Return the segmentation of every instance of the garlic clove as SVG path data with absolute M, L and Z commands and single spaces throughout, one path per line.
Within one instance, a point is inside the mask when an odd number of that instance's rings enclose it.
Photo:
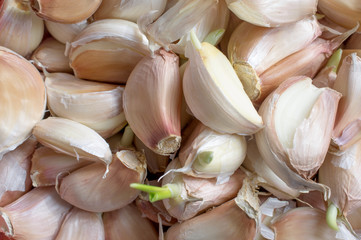
M 345 45 L 345 49 L 361 49 L 361 33 L 359 32 L 355 32 L 347 41 Z
M 94 213 L 85 211 L 75 207 L 67 213 L 56 237 L 55 240 L 62 240 L 62 239 L 66 240 L 71 239 L 86 240 L 91 239 L 104 240 L 105 238 L 104 228 L 102 218 L 100 213 Z
M 109 167 L 109 171 L 105 179 L 103 176 L 104 171 L 101 164 L 97 163 L 92 164 L 79 169 L 73 172 L 69 175 L 60 180 L 56 187 L 58 192 L 62 199 L 83 210 L 94 212 L 103 212 L 112 211 L 123 207 L 135 200 L 139 193 L 139 191 L 129 187 L 130 183 L 143 183 L 146 175 L 146 165 L 144 155 L 140 153 L 129 150 L 123 150 L 118 152 L 114 155 L 114 159 Z
M 319 209 L 323 211 L 326 211 L 327 204 L 326 203 L 324 200 L 322 193 L 318 191 L 311 191 L 308 193 L 301 193 L 297 200 L 297 207 L 307 207 L 307 206 Z M 331 190 L 331 196 L 332 194 L 332 188 Z
M 332 135 L 332 145 L 337 149 L 342 151 L 358 141 L 361 137 L 359 132 L 360 124 L 361 109 L 358 104 L 358 95 L 361 85 L 360 77 L 361 69 L 361 59 L 354 53 L 344 59 L 340 68 L 333 88 L 344 96 L 340 101 L 334 128 Z
M 167 1 L 165 0 L 103 0 L 101 4 L 93 16 L 95 20 L 114 18 L 118 19 L 122 19 L 134 22 L 136 23 L 139 18 L 143 15 L 151 11 L 159 11 L 160 14 L 164 12 Z
M 260 81 L 259 76 L 276 63 L 288 56 L 302 49 L 308 45 L 321 34 L 321 29 L 315 17 L 310 17 L 288 25 L 276 28 L 264 28 L 245 22 L 241 23 L 233 32 L 228 45 L 228 56 L 230 61 L 243 85 L 248 96 L 253 100 L 257 100 L 260 93 Z M 294 41 L 289 41 L 290 37 Z
M 68 44 L 67 43 L 72 41 L 83 29 L 89 25 L 88 21 L 86 20 L 81 21 L 77 23 L 71 24 L 67 24 L 49 21 L 45 21 L 45 25 L 48 31 L 51 35 L 53 37 L 58 41 L 64 44 Z
M 102 1 L 100 0 L 79 0 L 75 3 L 70 0 L 63 1 L 65 0 L 31 0 L 30 2 L 32 8 L 38 16 L 44 19 L 55 22 L 66 23 L 76 23 L 87 19 L 92 16 L 92 15 L 98 8 Z
M 359 57 L 361 57 L 361 49 L 342 49 L 342 54 L 340 59 L 340 63 L 342 63 L 345 58 L 353 53 L 357 53 L 355 54 Z
M 54 239 L 56 236 L 66 213 L 70 210 L 72 206 L 61 199 L 59 197 L 54 188 L 50 187 L 44 187 L 40 188 L 35 188 L 14 202 L 0 209 L 0 231 L 5 233 L 9 237 L 17 239 L 27 239 L 31 240 L 46 239 Z
M 110 240 L 125 239 L 150 240 L 158 240 L 158 235 L 157 231 L 154 226 L 149 219 L 143 217 L 141 213 L 134 204 L 130 204 L 112 212 L 107 212 L 103 214 L 103 218 L 105 231 L 105 238 Z
M 46 98 L 45 93 L 45 87 L 41 76 L 36 68 L 25 59 L 19 55 L 6 48 L 0 47 L 0 100 L 2 108 L 1 107 L 0 128 L 0 160 L 5 153 L 13 150 L 27 139 L 31 134 L 32 129 L 38 121 L 42 119 L 44 114 Z
M 160 50 L 155 52 L 154 57 L 147 56 L 140 61 L 132 72 L 127 82 L 124 93 L 123 102 L 126 119 L 137 137 L 149 148 L 161 155 L 168 155 L 178 150 L 180 146 L 181 138 L 180 134 L 181 128 L 180 123 L 181 85 L 178 63 L 178 56 L 173 53 Z
M 229 16 L 228 26 L 225 28 L 226 30 L 222 39 L 220 43 L 220 48 L 224 55 L 228 56 L 227 54 L 228 44 L 232 34 L 236 27 L 244 21 L 240 19 L 232 12 L 230 12 L 230 18 Z
M 242 85 L 228 60 L 217 48 L 210 44 L 205 42 L 201 44 L 194 34 L 191 34 L 193 44 L 188 44 L 186 51 L 186 55 L 190 61 L 185 71 L 183 79 L 183 89 L 186 102 L 194 116 L 205 125 L 220 133 L 235 134 L 252 134 L 258 131 L 263 125 L 262 118 L 258 115 L 249 98 L 244 91 Z
M 80 123 L 68 119 L 56 117 L 49 117 L 49 118 L 39 121 L 32 131 L 34 135 L 40 143 L 47 147 L 51 148 L 56 151 L 81 159 L 89 160 L 103 163 L 108 167 L 112 160 L 112 155 L 109 146 L 102 137 L 93 130 Z
M 73 70 L 76 77 L 92 80 L 116 83 L 125 83 L 134 67 L 144 56 L 149 55 L 148 42 L 145 36 L 139 31 L 138 26 L 134 23 L 129 21 L 118 19 L 104 19 L 92 23 L 76 36 L 69 45 L 69 50 L 68 54 L 70 61 L 70 65 Z
M 42 19 L 36 16 L 28 5 L 28 3 L 23 1 L 7 0 L 1 1 L 0 18 L 0 45 L 4 47 L 8 48 L 14 51 L 23 56 L 28 56 L 40 43 L 43 37 L 44 31 L 44 24 Z
M 3 157 L 0 161 L 0 181 L 1 185 L 0 190 L 0 208 L 14 201 L 23 195 L 31 189 L 30 169 L 31 163 L 30 159 L 34 152 L 37 142 L 34 137 L 29 139 L 12 151 L 7 153 Z
M 227 3 L 230 10 L 239 17 L 239 18 L 252 24 L 264 27 L 277 27 L 289 24 L 303 19 L 307 17 L 315 14 L 317 9 L 317 0 L 302 0 L 294 1 L 296 0 L 279 1 L 275 0 L 266 2 L 259 0 L 226 0 Z
M 36 50 L 32 54 L 31 58 L 34 62 L 35 66 L 40 70 L 45 70 L 48 72 L 63 72 L 72 73 L 72 70 L 69 65 L 69 58 L 64 55 L 65 49 L 65 45 L 52 38 L 48 38 L 42 42 Z
M 32 157 L 31 162 L 31 170 L 30 172 L 33 186 L 36 187 L 50 186 L 54 186 L 60 174 L 67 173 L 74 171 L 89 164 L 93 162 L 82 160 L 78 160 L 74 157 L 61 153 L 56 152 L 49 148 L 45 147 L 41 147 L 36 149 Z
M 83 124 L 91 128 L 101 135 L 103 138 L 107 138 L 113 135 L 122 129 L 126 124 L 125 115 L 123 111 L 123 103 L 122 99 L 123 95 L 124 87 L 120 86 L 83 80 L 77 78 L 72 75 L 64 73 L 55 73 L 53 74 L 47 74 L 45 81 L 47 91 L 48 103 L 49 108 L 53 115 L 69 119 Z

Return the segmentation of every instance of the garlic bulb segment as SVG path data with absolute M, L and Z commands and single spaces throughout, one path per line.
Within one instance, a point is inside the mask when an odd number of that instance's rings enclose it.
M 361 213 L 361 208 L 357 208 L 359 209 L 356 209 L 352 212 L 349 213 L 347 217 L 348 220 L 352 226 L 352 227 L 357 234 L 360 234 L 361 232 L 361 221 L 360 217 Z
M 346 28 L 351 28 L 355 26 L 361 19 L 361 9 L 359 0 L 346 1 L 338 0 L 319 0 L 318 7 L 321 12 L 330 19 L 334 22 Z
M 33 134 L 41 144 L 54 150 L 80 159 L 89 160 L 103 163 L 108 167 L 112 160 L 112 155 L 109 146 L 106 142 L 100 135 L 90 128 L 80 123 L 68 119 L 56 117 L 49 117 L 49 118 L 39 121 L 33 130 Z
M 123 207 L 135 200 L 140 192 L 129 187 L 130 183 L 143 183 L 146 175 L 146 165 L 144 155 L 140 153 L 129 150 L 123 150 L 114 154 L 114 159 L 109 167 L 109 171 L 105 179 L 103 179 L 104 170 L 101 164 L 97 163 L 92 164 L 79 169 L 73 172 L 69 175 L 60 180 L 56 188 L 62 198 L 73 205 L 84 210 L 94 212 L 103 212 L 112 211 Z
M 228 57 L 244 87 L 247 94 L 253 100 L 258 100 L 260 93 L 260 81 L 259 76 L 268 69 L 275 64 L 286 57 L 306 47 L 321 34 L 321 29 L 315 17 L 310 17 L 291 24 L 276 28 L 265 28 L 253 25 L 246 22 L 241 23 L 233 32 L 228 45 Z M 294 41 L 289 41 L 290 37 Z
M 83 29 L 89 25 L 88 21 L 86 20 L 81 21 L 77 23 L 69 24 L 60 23 L 56 22 L 48 21 L 45 20 L 45 25 L 48 31 L 51 35 L 54 38 L 58 41 L 64 44 L 68 44 L 67 43 L 72 41 Z
M 146 14 L 151 11 L 158 11 L 161 15 L 165 9 L 167 1 L 165 0 L 103 0 L 101 4 L 93 16 L 95 20 L 106 19 L 122 19 L 134 22 L 136 23 L 141 16 Z
M 21 240 L 22 239 L 32 240 L 47 239 L 55 239 L 57 233 L 67 212 L 71 209 L 71 205 L 60 199 L 54 188 L 50 187 L 45 187 L 43 188 L 35 188 L 14 202 L 0 209 L 0 231 L 5 233 L 9 237 Z
M 31 134 L 32 129 L 38 121 L 42 119 L 44 114 L 46 98 L 45 93 L 45 87 L 41 76 L 36 68 L 24 58 L 12 51 L 6 48 L 0 47 L 0 99 L 1 105 L 0 130 L 0 160 L 5 153 L 13 150 L 27 139 Z
M 254 239 L 256 232 L 256 223 L 254 219 L 249 218 L 245 212 L 238 207 L 235 200 L 231 200 L 207 212 L 186 221 L 174 225 L 169 228 L 165 235 L 165 240 L 210 240 L 208 239 L 227 240 L 234 239 L 243 240 Z
M 148 240 L 158 240 L 158 233 L 154 226 L 149 219 L 143 217 L 141 213 L 134 204 L 130 204 L 112 212 L 107 212 L 103 214 L 104 227 L 105 231 L 105 238 L 109 240 L 127 239 Z
M 247 144 L 244 136 L 228 134 L 221 134 L 199 123 L 182 147 L 179 153 L 179 160 L 182 165 L 185 174 L 197 177 L 211 178 L 216 177 L 219 182 L 225 182 L 241 165 L 246 155 L 247 148 Z
M 31 189 L 30 169 L 31 163 L 30 159 L 35 149 L 37 142 L 34 138 L 30 138 L 14 150 L 4 155 L 0 162 L 0 207 L 2 207 L 13 202 Z
M 154 11 L 147 14 L 138 19 L 138 23 L 139 27 L 149 40 L 152 49 L 157 48 L 157 45 L 168 50 L 170 44 L 178 40 L 185 35 L 200 22 L 203 16 L 209 12 L 211 8 L 219 2 L 218 0 L 178 0 L 172 7 L 168 9 L 160 16 L 160 12 Z
M 192 40 L 192 44 L 187 45 L 186 55 L 189 59 L 189 63 L 185 71 L 183 79 L 183 89 L 186 102 L 194 116 L 205 125 L 220 133 L 235 134 L 253 134 L 263 127 L 263 123 L 261 118 L 253 106 L 251 101 L 244 91 L 241 83 L 226 56 L 214 46 L 206 42 L 200 43 L 194 33 L 191 34 Z
M 260 107 L 259 112 L 263 118 L 265 123 L 265 128 L 256 134 L 256 142 L 261 155 L 270 168 L 290 187 L 301 191 L 318 190 L 324 192 L 327 199 L 328 194 L 327 187 L 315 183 L 310 180 L 315 174 L 323 162 L 330 142 L 333 125 L 335 118 L 339 99 L 341 98 L 341 94 L 329 88 L 318 88 L 313 85 L 310 78 L 302 76 L 298 76 L 286 80 L 273 92 L 267 97 Z
M 222 39 L 220 43 L 220 48 L 223 53 L 227 56 L 228 52 L 227 54 L 228 45 L 230 38 L 233 32 L 236 28 L 237 26 L 243 22 L 244 21 L 240 19 L 232 12 L 230 12 L 230 18 L 229 16 L 228 26 L 225 28 L 226 30 Z
M 79 159 L 78 160 L 74 157 L 61 153 L 56 152 L 50 148 L 44 147 L 38 147 L 35 151 L 31 159 L 31 169 L 30 174 L 32 181 L 33 187 L 54 186 L 58 178 L 63 174 L 67 174 L 89 164 L 93 162 Z
M 70 65 L 74 72 L 76 77 L 91 80 L 116 83 L 125 83 L 134 67 L 144 56 L 149 55 L 148 46 L 148 41 L 144 35 L 139 31 L 138 26 L 134 23 L 129 21 L 118 19 L 104 19 L 92 23 L 76 36 L 69 45 L 69 50 L 68 54 L 70 61 Z
M 66 23 L 70 24 L 71 23 L 76 23 L 87 19 L 92 16 L 92 14 L 96 11 L 100 4 L 101 4 L 102 0 L 78 0 L 75 2 L 71 0 L 30 0 L 32 9 L 35 11 L 38 16 L 44 19 L 55 22 Z
M 361 57 L 361 49 L 342 49 L 342 53 L 341 55 L 340 62 L 342 63 L 345 58 L 350 55 L 354 53 L 359 57 Z
M 336 231 L 332 229 L 327 225 L 326 220 L 326 213 L 316 208 L 302 207 L 293 209 L 283 214 L 272 221 L 271 228 L 275 233 L 275 239 L 280 240 L 292 239 L 297 240 L 309 239 L 318 240 L 330 239 L 331 240 L 336 240 Z
M 314 208 L 321 209 L 319 210 L 326 211 L 327 205 L 327 204 L 324 200 L 324 198 L 321 192 L 317 191 L 311 191 L 307 193 L 301 193 L 297 199 L 297 207 L 304 207 L 311 206 Z M 331 191 L 331 196 L 332 194 L 332 189 Z
M 123 100 L 124 110 L 126 119 L 137 137 L 149 148 L 155 152 L 162 155 L 168 155 L 178 150 L 181 140 L 180 112 L 181 96 L 182 91 L 178 63 L 178 56 L 173 53 L 161 49 L 155 53 L 153 57 L 148 56 L 142 59 L 133 70 L 127 82 L 124 93 Z
M 289 24 L 303 19 L 307 17 L 315 14 L 317 9 L 317 0 L 292 0 L 280 1 L 274 0 L 265 2 L 261 0 L 226 0 L 227 3 L 230 10 L 239 17 L 239 18 L 252 24 L 264 27 L 277 27 Z
M 344 96 L 340 101 L 339 107 L 337 112 L 337 116 L 332 136 L 332 145 L 337 149 L 342 151 L 344 150 L 361 139 L 360 128 L 361 130 L 361 109 L 358 103 L 358 97 L 361 90 L 361 58 L 354 53 L 344 59 L 340 68 L 333 88 Z
M 66 240 L 70 239 L 85 240 L 91 239 L 104 240 L 105 238 L 104 228 L 102 218 L 100 213 L 88 212 L 75 207 L 65 216 L 64 220 L 56 237 L 55 240 Z
M 47 74 L 45 81 L 47 92 L 48 106 L 53 115 L 56 116 L 66 118 L 83 124 L 94 130 L 105 139 L 113 135 L 122 129 L 126 124 L 125 115 L 123 109 L 123 102 L 122 100 L 124 88 L 123 86 L 109 84 L 91 81 L 82 80 L 77 78 L 72 75 L 64 73 L 55 73 L 51 74 Z
M 33 53 L 30 60 L 33 60 L 36 67 L 40 70 L 44 70 L 48 72 L 63 72 L 72 73 L 72 70 L 69 65 L 69 58 L 64 55 L 65 49 L 65 45 L 52 38 L 48 38 L 42 42 L 39 46 Z
M 40 43 L 43 37 L 44 31 L 44 24 L 42 19 L 36 16 L 29 6 L 27 1 L 13 0 L 2 0 L 0 8 L 0 45 L 10 49 L 23 56 L 28 56 Z

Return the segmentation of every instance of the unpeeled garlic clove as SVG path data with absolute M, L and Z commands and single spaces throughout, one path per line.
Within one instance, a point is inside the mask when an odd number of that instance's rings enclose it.
M 92 23 L 88 26 L 75 37 L 69 45 L 69 50 L 68 54 L 70 61 L 70 65 L 73 70 L 76 77 L 86 79 L 105 82 L 120 83 L 125 83 L 134 67 L 144 56 L 149 55 L 148 45 L 148 41 L 144 35 L 139 31 L 137 24 L 129 21 L 118 19 L 104 19 Z
M 45 70 L 48 72 L 63 72 L 72 73 L 72 70 L 69 65 L 69 58 L 64 55 L 65 49 L 65 45 L 52 38 L 48 38 L 42 42 L 36 50 L 32 54 L 31 58 L 34 62 L 35 66 L 40 70 Z
M 260 81 L 259 76 L 276 63 L 288 56 L 302 49 L 308 45 L 321 34 L 321 29 L 315 17 L 310 17 L 288 25 L 276 28 L 264 28 L 244 22 L 239 25 L 232 34 L 228 46 L 228 56 L 236 72 L 244 87 L 246 92 L 252 101 L 257 100 L 260 94 Z M 288 41 L 291 37 L 294 41 Z
M 151 11 L 158 11 L 161 15 L 165 9 L 166 4 L 168 0 L 102 0 L 101 4 L 93 16 L 95 20 L 114 18 L 128 20 L 136 23 L 139 17 Z
M 69 119 L 83 124 L 91 128 L 104 138 L 107 138 L 113 135 L 122 129 L 126 124 L 125 115 L 123 111 L 123 103 L 122 99 L 123 95 L 124 87 L 116 85 L 102 83 L 83 80 L 77 78 L 72 75 L 64 73 L 55 73 L 51 74 L 47 74 L 45 81 L 47 92 L 48 106 L 53 115 Z
M 294 0 L 280 1 L 276 0 L 265 2 L 261 0 L 226 0 L 229 9 L 241 19 L 248 22 L 258 26 L 267 27 L 277 27 L 289 24 L 303 19 L 307 17 L 315 14 L 317 9 L 317 0 Z
M 0 162 L 0 180 L 1 184 L 0 191 L 0 207 L 2 207 L 13 202 L 31 189 L 30 169 L 31 163 L 30 159 L 34 152 L 37 142 L 34 138 L 30 138 L 23 143 L 14 150 L 4 155 Z
M 103 218 L 105 231 L 105 238 L 109 240 L 127 239 L 148 240 L 158 240 L 158 235 L 157 231 L 149 220 L 149 219 L 143 217 L 141 213 L 134 204 L 130 204 L 112 212 L 107 212 L 103 214 Z
M 89 25 L 88 21 L 86 20 L 81 21 L 77 23 L 71 24 L 67 24 L 49 21 L 45 21 L 45 25 L 47 29 L 51 35 L 53 37 L 60 42 L 64 44 L 68 44 L 67 43 L 72 41 L 83 29 Z
M 73 207 L 72 210 L 67 213 L 56 237 L 55 240 L 62 240 L 62 239 L 66 240 L 70 239 L 85 240 L 91 239 L 104 240 L 105 236 L 104 228 L 102 218 L 100 213 L 95 213 L 89 212 Z
M 73 172 L 69 175 L 60 180 L 56 187 L 58 192 L 62 199 L 83 210 L 95 212 L 103 212 L 112 211 L 123 207 L 135 200 L 140 192 L 129 187 L 130 183 L 143 183 L 146 175 L 146 164 L 144 155 L 140 153 L 129 150 L 122 150 L 115 154 L 112 163 L 109 167 L 109 171 L 105 179 L 103 177 L 104 170 L 101 163 L 94 163 L 79 169 Z
M 162 49 L 154 53 L 154 57 L 149 56 L 142 59 L 131 73 L 126 85 L 123 98 L 124 111 L 127 121 L 137 137 L 149 148 L 155 152 L 162 155 L 168 155 L 178 150 L 180 146 L 181 138 L 180 134 L 181 128 L 180 123 L 181 85 L 178 63 L 178 56 Z
M 31 6 L 37 15 L 42 18 L 50 21 L 64 23 L 76 23 L 88 19 L 98 8 L 102 1 L 100 0 L 79 0 L 76 2 L 69 0 L 30 0 Z
M 36 16 L 29 6 L 27 1 L 11 0 L 5 0 L 1 2 L 0 17 L 0 45 L 8 48 L 14 51 L 23 56 L 28 56 L 40 43 L 43 37 L 44 31 L 44 24 L 42 19 Z
M 1 74 L 0 89 L 1 115 L 0 120 L 0 160 L 5 153 L 13 150 L 27 139 L 31 134 L 31 132 L 36 123 L 42 119 L 45 109 L 46 98 L 45 93 L 45 87 L 41 76 L 36 68 L 24 58 L 12 51 L 6 48 L 0 47 L 0 72 Z
M 311 191 L 308 193 L 301 193 L 299 197 L 297 199 L 297 207 L 304 207 L 311 206 L 311 207 L 319 209 L 323 211 L 327 211 L 326 210 L 327 205 L 321 192 L 317 191 Z M 331 190 L 331 196 L 332 194 L 332 188 Z
M 313 85 L 311 79 L 303 76 L 298 76 L 286 80 L 273 92 L 267 97 L 260 107 L 259 112 L 263 118 L 265 123 L 265 128 L 255 135 L 258 148 L 263 158 L 271 169 L 290 187 L 300 191 L 318 190 L 325 193 L 325 198 L 329 197 L 327 187 L 316 183 L 310 180 L 315 174 L 323 162 L 331 139 L 332 129 L 336 114 L 338 102 L 341 97 L 341 94 L 329 88 L 323 88 L 319 89 Z
M 77 158 L 78 159 L 84 159 L 103 163 L 108 167 L 112 160 L 112 155 L 109 146 L 102 137 L 90 128 L 80 123 L 68 119 L 56 117 L 49 117 L 49 118 L 39 121 L 36 125 L 33 130 L 34 135 L 40 143 L 59 152 L 64 153 Z
M 53 186 L 55 185 L 58 177 L 62 174 L 71 172 L 76 170 L 92 163 L 91 161 L 82 160 L 78 160 L 74 157 L 61 153 L 56 152 L 50 148 L 44 147 L 38 147 L 35 151 L 32 157 L 31 162 L 31 169 L 30 174 L 32 181 L 33 187 Z
M 192 43 L 187 46 L 186 55 L 189 59 L 189 63 L 185 71 L 183 79 L 183 89 L 186 102 L 194 116 L 205 125 L 220 133 L 235 134 L 253 134 L 262 128 L 263 124 L 262 120 L 253 106 L 249 98 L 244 91 L 243 87 L 229 61 L 216 47 L 206 42 L 200 43 L 193 32 L 191 33 Z
M 361 87 L 360 75 L 361 73 L 361 59 L 354 53 L 344 59 L 340 68 L 333 88 L 344 96 L 340 101 L 334 128 L 332 135 L 332 145 L 337 149 L 342 151 L 361 139 L 360 129 L 360 123 L 361 109 L 358 103 L 359 94 Z
M 237 26 L 243 22 L 244 21 L 240 19 L 232 12 L 230 12 L 230 16 L 229 18 L 228 25 L 226 28 L 226 30 L 222 39 L 220 43 L 220 48 L 223 53 L 227 56 L 228 52 L 227 54 L 228 45 L 230 38 L 233 32 L 236 28 Z
M 35 188 L 14 202 L 0 209 L 0 231 L 5 233 L 7 236 L 18 239 L 36 240 L 41 239 L 54 239 L 56 236 L 66 213 L 70 210 L 72 206 L 61 199 L 59 197 L 54 188 L 50 187 L 43 187 L 41 188 Z

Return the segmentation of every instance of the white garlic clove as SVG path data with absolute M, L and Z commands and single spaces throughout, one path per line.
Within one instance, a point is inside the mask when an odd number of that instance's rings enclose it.
M 77 23 L 71 24 L 67 24 L 49 21 L 45 21 L 45 25 L 47 29 L 51 35 L 53 37 L 58 41 L 64 44 L 68 44 L 67 43 L 72 41 L 83 29 L 89 25 L 88 21 L 86 20 L 81 21 Z

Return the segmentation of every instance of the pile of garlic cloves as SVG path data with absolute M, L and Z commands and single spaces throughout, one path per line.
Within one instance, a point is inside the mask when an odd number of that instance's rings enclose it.
M 70 1 L 48 0 L 2 0 L 0 4 L 0 146 L 0 240 L 120 239 L 145 240 L 212 240 L 361 239 L 361 111 L 359 94 L 361 90 L 361 0 L 348 1 L 334 0 L 271 0 L 84 0 Z

